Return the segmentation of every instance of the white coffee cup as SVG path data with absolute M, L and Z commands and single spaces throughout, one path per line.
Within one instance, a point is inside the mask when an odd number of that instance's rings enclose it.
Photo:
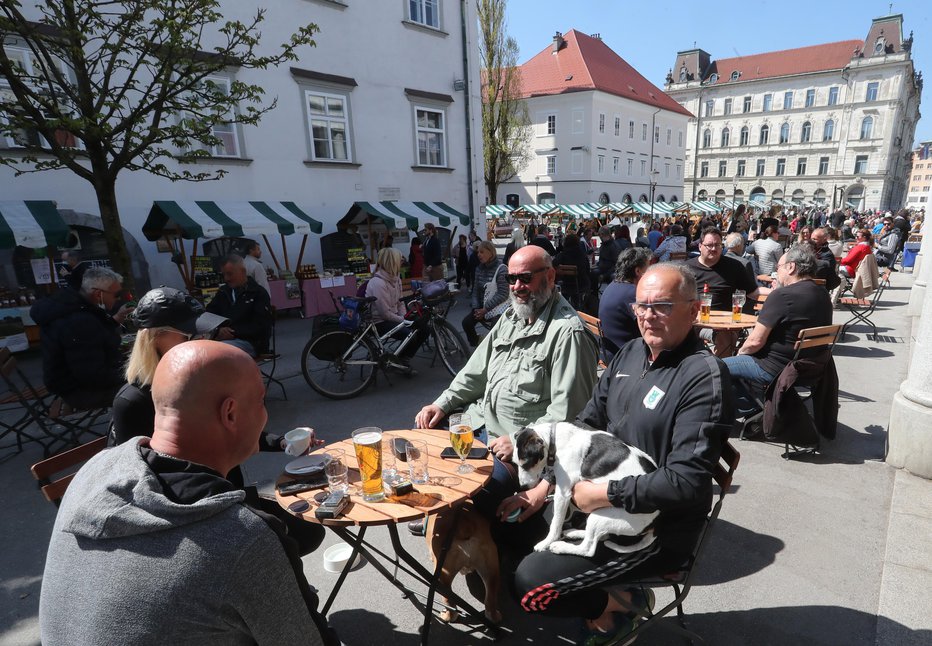
M 298 427 L 286 433 L 284 437 L 285 443 L 285 451 L 288 455 L 297 456 L 303 455 L 307 452 L 314 434 L 314 429 L 307 427 Z

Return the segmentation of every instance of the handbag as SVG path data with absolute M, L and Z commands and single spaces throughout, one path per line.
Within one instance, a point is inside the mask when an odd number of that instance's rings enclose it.
M 487 301 L 495 295 L 498 291 L 497 284 L 497 278 L 499 271 L 505 267 L 503 264 L 500 264 L 493 276 L 492 280 L 485 284 L 484 291 L 483 302 Z M 484 317 L 487 321 L 493 319 L 503 314 L 510 304 L 510 301 L 507 297 L 502 303 L 492 308 L 486 312 Z

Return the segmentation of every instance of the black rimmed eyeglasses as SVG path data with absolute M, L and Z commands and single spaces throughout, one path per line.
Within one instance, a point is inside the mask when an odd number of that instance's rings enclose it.
M 649 311 L 653 311 L 655 315 L 662 317 L 666 317 L 671 314 L 674 306 L 679 303 L 693 303 L 695 299 L 685 301 L 669 302 L 640 303 L 636 302 L 630 305 L 635 315 L 640 318 L 645 317 Z
M 510 273 L 506 274 L 506 279 L 509 285 L 515 285 L 519 280 L 525 284 L 529 284 L 533 279 L 534 275 L 544 271 L 548 268 L 546 267 L 542 267 L 531 271 L 518 273 Z

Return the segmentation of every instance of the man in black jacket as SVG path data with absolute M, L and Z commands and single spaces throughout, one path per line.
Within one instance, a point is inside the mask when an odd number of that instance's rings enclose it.
M 120 326 L 133 308 L 123 305 L 112 317 L 109 313 L 115 308 L 123 277 L 110 269 L 98 267 L 87 269 L 84 273 L 80 290 L 62 289 L 49 298 L 40 300 L 33 305 L 30 315 L 41 328 L 44 383 L 49 391 L 59 396 L 72 407 L 83 410 L 110 407 L 116 393 L 124 382 Z
M 445 269 L 443 265 L 442 252 L 442 247 L 439 239 L 437 235 L 435 226 L 431 223 L 425 223 L 425 230 L 426 239 L 423 245 L 423 254 L 425 270 L 425 274 L 429 280 L 442 280 L 445 275 Z
M 243 258 L 237 255 L 230 255 L 224 260 L 221 270 L 225 283 L 207 306 L 207 311 L 228 319 L 228 323 L 219 328 L 215 339 L 235 346 L 255 357 L 268 351 L 272 327 L 272 314 L 269 294 L 247 275 Z
M 700 305 L 696 299 L 696 282 L 690 271 L 679 263 L 653 265 L 639 281 L 634 309 L 643 338 L 626 344 L 605 370 L 586 408 L 577 417 L 577 422 L 605 430 L 650 455 L 659 467 L 650 473 L 607 482 L 581 481 L 573 487 L 573 502 L 585 514 L 610 504 L 634 513 L 660 512 L 654 527 L 657 538 L 650 547 L 634 553 L 619 553 L 602 544 L 591 558 L 536 552 L 525 558 L 516 570 L 515 581 L 524 609 L 562 616 L 584 616 L 594 634 L 621 636 L 633 626 L 630 618 L 620 626 L 613 623 L 634 605 L 640 612 L 649 601 L 639 592 L 619 594 L 627 607 L 604 591 L 603 586 L 669 572 L 689 559 L 712 503 L 714 469 L 734 422 L 731 386 L 725 365 L 706 351 L 692 328 Z

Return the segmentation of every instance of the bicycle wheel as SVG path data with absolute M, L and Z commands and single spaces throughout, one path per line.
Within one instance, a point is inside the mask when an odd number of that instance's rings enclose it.
M 310 340 L 306 345 L 302 354 L 302 370 L 307 383 L 320 394 L 331 399 L 349 399 L 359 394 L 374 380 L 377 364 L 377 353 L 367 338 L 356 339 L 351 333 L 343 331 L 331 331 Z
M 432 335 L 435 345 L 435 350 L 451 376 L 456 376 L 466 363 L 471 353 L 468 347 L 460 335 L 450 323 L 442 319 L 433 319 L 431 323 Z

